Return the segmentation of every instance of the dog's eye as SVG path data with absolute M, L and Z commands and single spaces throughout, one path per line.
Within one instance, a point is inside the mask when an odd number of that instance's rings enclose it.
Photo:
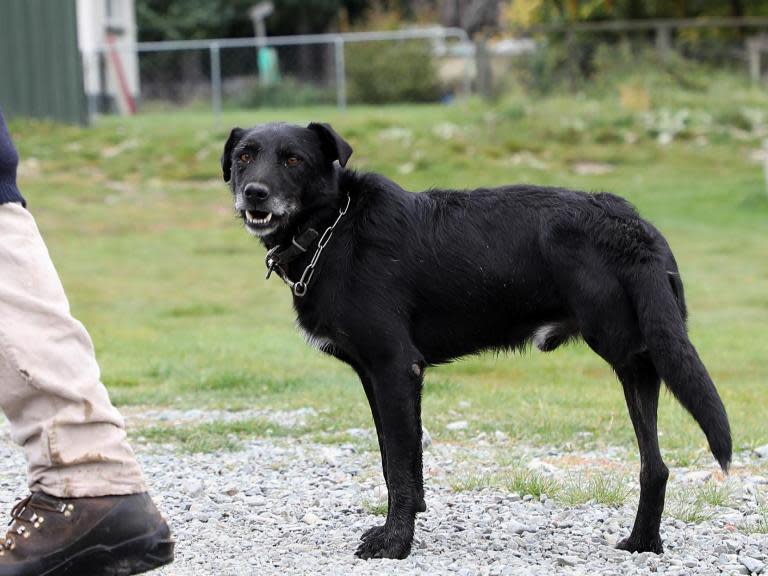
M 239 160 L 244 163 L 250 163 L 253 159 L 250 153 L 243 153 L 239 156 Z
M 290 167 L 294 167 L 301 163 L 301 159 L 296 156 L 289 156 L 285 161 L 285 165 Z

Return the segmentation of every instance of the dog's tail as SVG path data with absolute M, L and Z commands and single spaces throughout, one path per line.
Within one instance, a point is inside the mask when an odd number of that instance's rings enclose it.
M 724 472 L 728 469 L 732 454 L 732 445 L 729 421 L 722 401 L 705 367 L 688 337 L 685 322 L 686 312 L 682 284 L 676 271 L 670 273 L 659 261 L 647 266 L 643 266 L 625 286 L 634 303 L 641 331 L 653 362 L 660 376 L 677 399 L 690 413 L 706 435 L 711 450 Z

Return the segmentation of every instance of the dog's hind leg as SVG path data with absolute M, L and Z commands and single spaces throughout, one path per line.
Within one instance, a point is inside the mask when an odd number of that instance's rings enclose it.
M 579 325 L 580 331 L 588 345 L 614 368 L 623 386 L 626 401 L 639 446 L 641 462 L 640 484 L 641 490 L 639 506 L 631 535 L 617 546 L 622 549 L 641 552 L 648 551 L 659 553 L 663 551 L 659 530 L 664 504 L 668 471 L 661 458 L 657 435 L 657 411 L 660 383 L 660 377 L 646 348 L 633 306 L 617 278 L 600 266 L 584 267 L 577 273 L 565 275 L 562 279 L 565 293 Z
M 416 378 L 419 382 L 418 392 L 416 396 L 416 410 L 419 446 L 417 457 L 414 461 L 414 475 L 416 479 L 417 498 L 416 511 L 419 513 L 426 511 L 426 505 L 424 493 L 423 470 L 423 456 L 422 439 L 423 431 L 422 427 L 421 406 L 423 375 L 424 368 L 419 364 L 412 364 L 411 370 Z
M 635 356 L 625 365 L 615 368 L 623 386 L 626 402 L 638 442 L 641 463 L 640 474 L 641 491 L 637 515 L 630 536 L 619 543 L 616 547 L 629 551 L 662 553 L 663 549 L 659 531 L 661 518 L 664 507 L 666 485 L 669 474 L 668 469 L 662 459 L 659 447 L 657 431 L 657 411 L 660 383 L 660 378 L 647 352 Z

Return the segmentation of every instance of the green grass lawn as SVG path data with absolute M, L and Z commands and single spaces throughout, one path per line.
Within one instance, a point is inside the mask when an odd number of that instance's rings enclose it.
M 611 191 L 627 197 L 666 234 L 677 256 L 687 289 L 692 337 L 721 392 L 731 417 L 736 448 L 768 443 L 768 203 L 761 167 L 749 158 L 760 145 L 765 125 L 745 125 L 743 110 L 768 105 L 766 94 L 746 89 L 739 94 L 677 95 L 663 106 L 692 110 L 692 119 L 668 146 L 657 143 L 658 105 L 647 115 L 622 110 L 617 99 L 513 98 L 493 106 L 474 101 L 460 105 L 354 108 L 343 114 L 329 108 L 227 113 L 218 127 L 209 116 L 193 113 L 104 119 L 88 130 L 27 121 L 11 124 L 23 161 L 20 180 L 68 291 L 74 311 L 93 334 L 107 386 L 118 405 L 315 408 L 323 414 L 312 429 L 333 432 L 372 425 L 362 389 L 351 370 L 306 346 L 295 328 L 289 292 L 279 280 L 264 281 L 263 247 L 243 232 L 233 216 L 229 194 L 220 176 L 219 155 L 229 128 L 269 120 L 330 121 L 355 147 L 351 167 L 382 172 L 414 191 L 437 185 L 456 188 L 522 182 Z M 424 397 L 424 422 L 437 438 L 458 440 L 479 431 L 503 430 L 519 441 L 554 444 L 633 446 L 634 439 L 620 388 L 609 368 L 581 343 L 549 354 L 474 357 L 428 372 Z M 672 462 L 687 463 L 704 454 L 704 435 L 667 393 L 660 407 L 661 442 Z M 443 424 L 460 418 L 470 421 L 469 432 L 447 432 Z

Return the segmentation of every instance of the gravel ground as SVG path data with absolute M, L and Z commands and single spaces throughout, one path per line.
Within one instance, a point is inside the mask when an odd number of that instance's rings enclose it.
M 428 511 L 417 518 L 416 538 L 411 556 L 405 561 L 380 560 L 360 561 L 353 556 L 361 532 L 384 519 L 367 511 L 363 503 L 382 498 L 378 453 L 361 450 L 358 444 L 322 445 L 298 437 L 243 442 L 241 451 L 198 455 L 181 454 L 171 446 L 136 446 L 158 505 L 170 519 L 178 543 L 176 563 L 157 575 L 358 575 L 375 574 L 536 575 L 540 574 L 605 575 L 663 574 L 670 575 L 768 574 L 768 533 L 748 534 L 739 528 L 756 519 L 757 501 L 768 494 L 765 460 L 751 454 L 740 454 L 728 483 L 734 494 L 732 506 L 714 509 L 712 518 L 697 524 L 665 517 L 662 527 L 665 555 L 630 554 L 611 547 L 629 532 L 637 496 L 618 509 L 592 503 L 570 508 L 544 497 L 539 499 L 495 489 L 454 492 L 450 483 L 468 471 L 488 473 L 497 469 L 500 454 L 514 453 L 530 466 L 555 477 L 596 468 L 637 475 L 621 449 L 577 454 L 549 449 L 512 446 L 501 433 L 489 438 L 482 435 L 464 444 L 433 443 L 424 454 Z M 24 468 L 23 454 L 9 440 L 6 426 L 0 423 L 0 507 L 7 510 L 25 490 L 20 473 Z M 240 418 L 226 413 L 155 411 L 141 415 L 159 422 Z M 696 485 L 716 474 L 714 468 L 673 470 L 671 485 Z M 309 410 L 292 414 L 297 423 L 313 415 Z M 365 436 L 368 431 L 350 431 L 352 435 Z

